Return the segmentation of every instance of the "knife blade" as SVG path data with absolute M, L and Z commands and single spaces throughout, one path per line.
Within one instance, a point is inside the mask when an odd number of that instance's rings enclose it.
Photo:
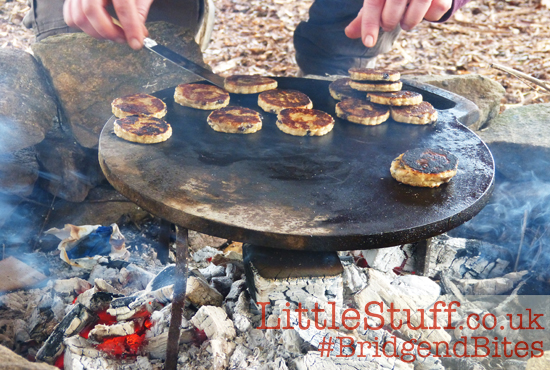
M 190 72 L 223 89 L 224 89 L 224 78 L 201 66 L 195 63 L 181 55 L 149 38 L 145 36 L 144 42 L 144 46 L 149 50 L 169 61 Z M 111 17 L 114 24 L 121 28 L 123 28 L 119 20 L 113 17 Z
M 201 66 L 168 48 L 147 37 L 144 40 L 144 46 L 149 50 L 169 61 L 194 74 L 206 80 L 219 87 L 224 88 L 224 78 Z

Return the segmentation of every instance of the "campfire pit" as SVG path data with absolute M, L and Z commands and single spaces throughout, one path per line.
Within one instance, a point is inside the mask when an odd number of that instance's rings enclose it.
M 150 212 L 181 227 L 224 238 L 268 247 L 305 251 L 361 250 L 386 247 L 421 241 L 454 228 L 475 216 L 488 201 L 494 184 L 494 161 L 488 148 L 475 134 L 460 123 L 476 119 L 476 106 L 465 99 L 440 89 L 409 81 L 403 88 L 418 91 L 439 110 L 439 119 L 435 125 L 422 126 L 401 124 L 390 121 L 378 126 L 366 127 L 336 119 L 335 130 L 324 137 L 296 137 L 283 134 L 275 127 L 275 115 L 263 113 L 263 130 L 252 135 L 227 135 L 214 132 L 205 124 L 208 113 L 174 104 L 172 87 L 154 94 L 166 102 L 168 109 L 166 120 L 173 126 L 173 136 L 166 142 L 154 145 L 141 145 L 123 141 L 113 134 L 114 117 L 109 120 L 102 131 L 99 144 L 100 164 L 109 182 L 126 197 Z M 458 174 L 450 183 L 435 189 L 413 188 L 398 183 L 389 176 L 389 166 L 393 158 L 407 150 L 419 147 L 444 148 L 457 156 L 459 161 Z M 292 78 L 278 78 L 279 88 L 299 90 L 310 96 L 316 108 L 334 115 L 335 100 L 330 97 L 328 87 L 330 81 Z M 231 95 L 231 104 L 257 109 L 257 95 Z M 179 304 L 172 309 L 181 317 Z M 175 368 L 174 359 L 168 359 L 171 368 Z

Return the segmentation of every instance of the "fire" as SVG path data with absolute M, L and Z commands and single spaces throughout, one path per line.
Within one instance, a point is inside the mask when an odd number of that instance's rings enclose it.
M 153 325 L 148 316 L 145 320 L 139 319 L 134 321 L 136 329 L 135 333 L 130 335 L 111 338 L 106 339 L 101 343 L 96 346 L 97 349 L 103 351 L 112 356 L 118 357 L 135 356 L 139 354 L 144 343 L 145 337 L 145 332 Z M 101 320 L 105 320 L 104 324 L 108 324 L 108 320 L 111 324 L 116 322 L 116 319 L 112 316 L 106 313 L 103 315 L 99 315 Z
M 138 334 L 131 334 L 131 335 L 120 337 L 116 337 L 109 339 L 104 340 L 104 342 L 96 346 L 96 348 L 116 357 L 138 355 L 145 338 L 145 334 L 140 335 Z

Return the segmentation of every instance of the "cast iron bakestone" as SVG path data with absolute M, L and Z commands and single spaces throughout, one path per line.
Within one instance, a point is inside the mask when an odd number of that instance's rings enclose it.
M 324 110 L 336 118 L 335 128 L 328 134 L 320 137 L 298 137 L 283 133 L 275 125 L 276 115 L 263 112 L 257 105 L 257 95 L 231 95 L 230 105 L 241 105 L 259 111 L 263 117 L 263 128 L 259 132 L 245 135 L 219 133 L 211 129 L 205 121 L 210 112 L 180 106 L 173 101 L 174 87 L 152 94 L 166 101 L 168 113 L 165 118 L 173 127 L 173 136 L 164 143 L 148 145 L 132 143 L 118 138 L 113 132 L 114 116 L 107 122 L 100 136 L 99 149 L 100 164 L 109 182 L 123 195 L 154 215 L 186 228 L 218 237 L 274 248 L 322 251 L 380 248 L 419 241 L 440 234 L 458 226 L 475 216 L 488 202 L 494 183 L 494 161 L 488 148 L 477 135 L 457 121 L 457 116 L 463 122 L 476 119 L 478 112 L 476 105 L 463 98 L 432 86 L 405 81 L 404 88 L 418 91 L 438 109 L 439 119 L 435 125 L 408 125 L 389 120 L 377 126 L 364 126 L 338 119 L 335 114 L 336 101 L 330 96 L 328 88 L 330 81 L 295 78 L 278 78 L 279 88 L 301 90 L 312 99 L 315 109 Z M 413 187 L 399 183 L 391 177 L 389 170 L 392 160 L 406 151 L 417 147 L 445 149 L 459 158 L 458 173 L 449 183 L 434 189 Z

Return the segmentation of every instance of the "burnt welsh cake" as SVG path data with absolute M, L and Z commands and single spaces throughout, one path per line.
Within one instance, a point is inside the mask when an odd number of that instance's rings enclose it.
M 391 176 L 398 181 L 408 185 L 420 187 L 429 187 L 434 188 L 450 181 L 457 173 L 458 161 L 457 157 L 451 153 L 443 149 L 423 148 L 416 148 L 405 152 L 393 160 L 390 167 Z

